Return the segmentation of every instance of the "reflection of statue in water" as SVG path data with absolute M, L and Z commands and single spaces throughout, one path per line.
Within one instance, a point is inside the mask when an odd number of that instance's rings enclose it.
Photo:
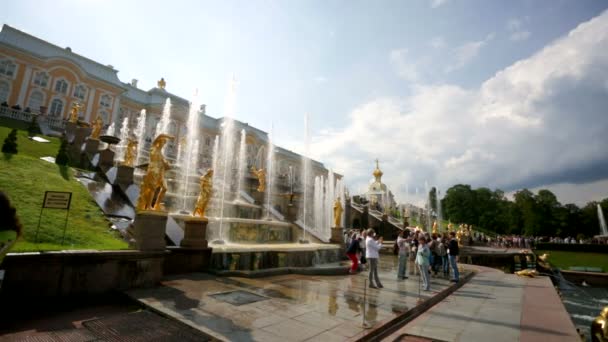
M 257 190 L 259 192 L 264 192 L 265 190 L 266 176 L 266 172 L 265 170 L 261 168 L 258 170 L 253 166 L 252 165 L 251 171 L 258 179 L 259 184 Z
M 200 177 L 200 193 L 197 199 L 193 214 L 195 216 L 205 217 L 205 213 L 208 203 L 212 196 L 213 190 L 213 184 L 212 180 L 214 171 L 212 169 L 208 169 L 204 175 Z
M 608 306 L 604 307 L 599 316 L 597 316 L 591 325 L 591 329 L 592 341 L 602 341 L 600 342 L 608 341 Z
M 76 102 L 72 105 L 71 114 L 70 112 L 69 122 L 75 123 L 78 121 L 79 113 L 79 112 L 81 108 L 80 104 Z
M 137 210 L 151 210 L 158 211 L 163 210 L 161 203 L 167 188 L 166 187 L 164 176 L 165 172 L 169 167 L 162 154 L 162 149 L 168 140 L 174 139 L 173 137 L 165 134 L 161 134 L 153 141 L 150 153 L 149 163 L 146 174 L 143 178 L 140 188 L 140 193 L 137 205 Z
M 343 210 L 342 204 L 341 203 L 340 198 L 336 198 L 333 208 L 334 216 L 334 227 L 340 227 L 341 225 L 341 218 Z
M 99 139 L 100 133 L 101 135 L 101 130 L 103 126 L 103 120 L 99 117 L 97 117 L 97 118 L 93 124 L 91 135 L 90 137 L 93 139 Z
M 122 165 L 132 167 L 137 153 L 138 141 L 134 139 L 130 138 L 129 137 L 128 142 L 126 148 L 125 156 Z

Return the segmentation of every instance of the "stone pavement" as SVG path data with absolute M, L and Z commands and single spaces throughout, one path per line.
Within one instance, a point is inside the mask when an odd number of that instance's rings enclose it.
M 216 277 L 202 273 L 176 276 L 164 280 L 161 287 L 128 291 L 129 295 L 156 311 L 185 323 L 217 339 L 235 341 L 343 341 L 354 337 L 363 331 L 364 285 L 368 273 L 364 272 L 356 275 L 322 276 L 310 276 L 289 274 L 256 279 L 237 277 Z M 412 276 L 406 281 L 396 281 L 396 256 L 381 255 L 380 277 L 385 289 L 367 289 L 365 319 L 370 327 L 375 327 L 414 307 L 418 301 L 418 277 Z M 421 299 L 427 299 L 451 285 L 446 279 L 434 278 L 431 284 L 432 292 L 420 292 Z
M 548 277 L 530 278 L 522 278 L 512 274 L 506 274 L 490 268 L 468 265 L 467 268 L 475 268 L 478 274 L 464 286 L 420 316 L 390 336 L 387 340 L 394 341 L 417 341 L 425 340 L 444 341 L 570 341 L 580 341 L 575 328 Z

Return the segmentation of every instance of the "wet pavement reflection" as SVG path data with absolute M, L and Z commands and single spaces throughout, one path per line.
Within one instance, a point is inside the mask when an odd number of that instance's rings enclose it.
M 449 281 L 440 277 L 432 278 L 430 292 L 419 291 L 419 278 L 411 274 L 407 280 L 396 280 L 397 259 L 393 256 L 383 255 L 380 260 L 380 277 L 385 289 L 365 289 L 367 272 L 351 275 L 327 276 L 313 276 L 289 274 L 262 278 L 220 277 L 199 273 L 171 277 L 162 282 L 162 287 L 133 290 L 128 293 L 141 302 L 215 337 L 226 340 L 253 341 L 298 341 L 312 339 L 327 341 L 342 341 L 363 332 L 362 324 L 364 319 L 370 326 L 377 325 L 416 306 L 419 299 L 427 299 L 450 285 Z M 222 294 L 237 290 L 249 292 L 266 299 L 240 305 L 234 305 L 222 300 Z

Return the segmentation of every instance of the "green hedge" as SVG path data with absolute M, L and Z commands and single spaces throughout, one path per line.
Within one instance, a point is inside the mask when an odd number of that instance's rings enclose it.
M 608 245 L 590 244 L 572 244 L 550 243 L 536 243 L 536 249 L 541 250 L 569 251 L 576 252 L 583 252 L 604 253 L 608 254 Z

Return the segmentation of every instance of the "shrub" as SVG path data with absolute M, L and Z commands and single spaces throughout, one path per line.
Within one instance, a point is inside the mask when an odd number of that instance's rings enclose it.
M 32 119 L 27 129 L 28 131 L 28 135 L 31 137 L 35 136 L 36 134 L 40 132 L 39 129 L 38 123 L 37 122 L 38 116 L 36 115 L 32 115 Z
M 64 136 L 61 142 L 61 144 L 59 150 L 55 159 L 55 163 L 59 165 L 68 165 L 69 163 L 69 157 L 67 149 L 68 147 L 68 143 Z
M 2 148 L 2 152 L 5 153 L 16 154 L 18 153 L 17 146 L 17 129 L 12 129 L 8 136 L 5 139 Z

